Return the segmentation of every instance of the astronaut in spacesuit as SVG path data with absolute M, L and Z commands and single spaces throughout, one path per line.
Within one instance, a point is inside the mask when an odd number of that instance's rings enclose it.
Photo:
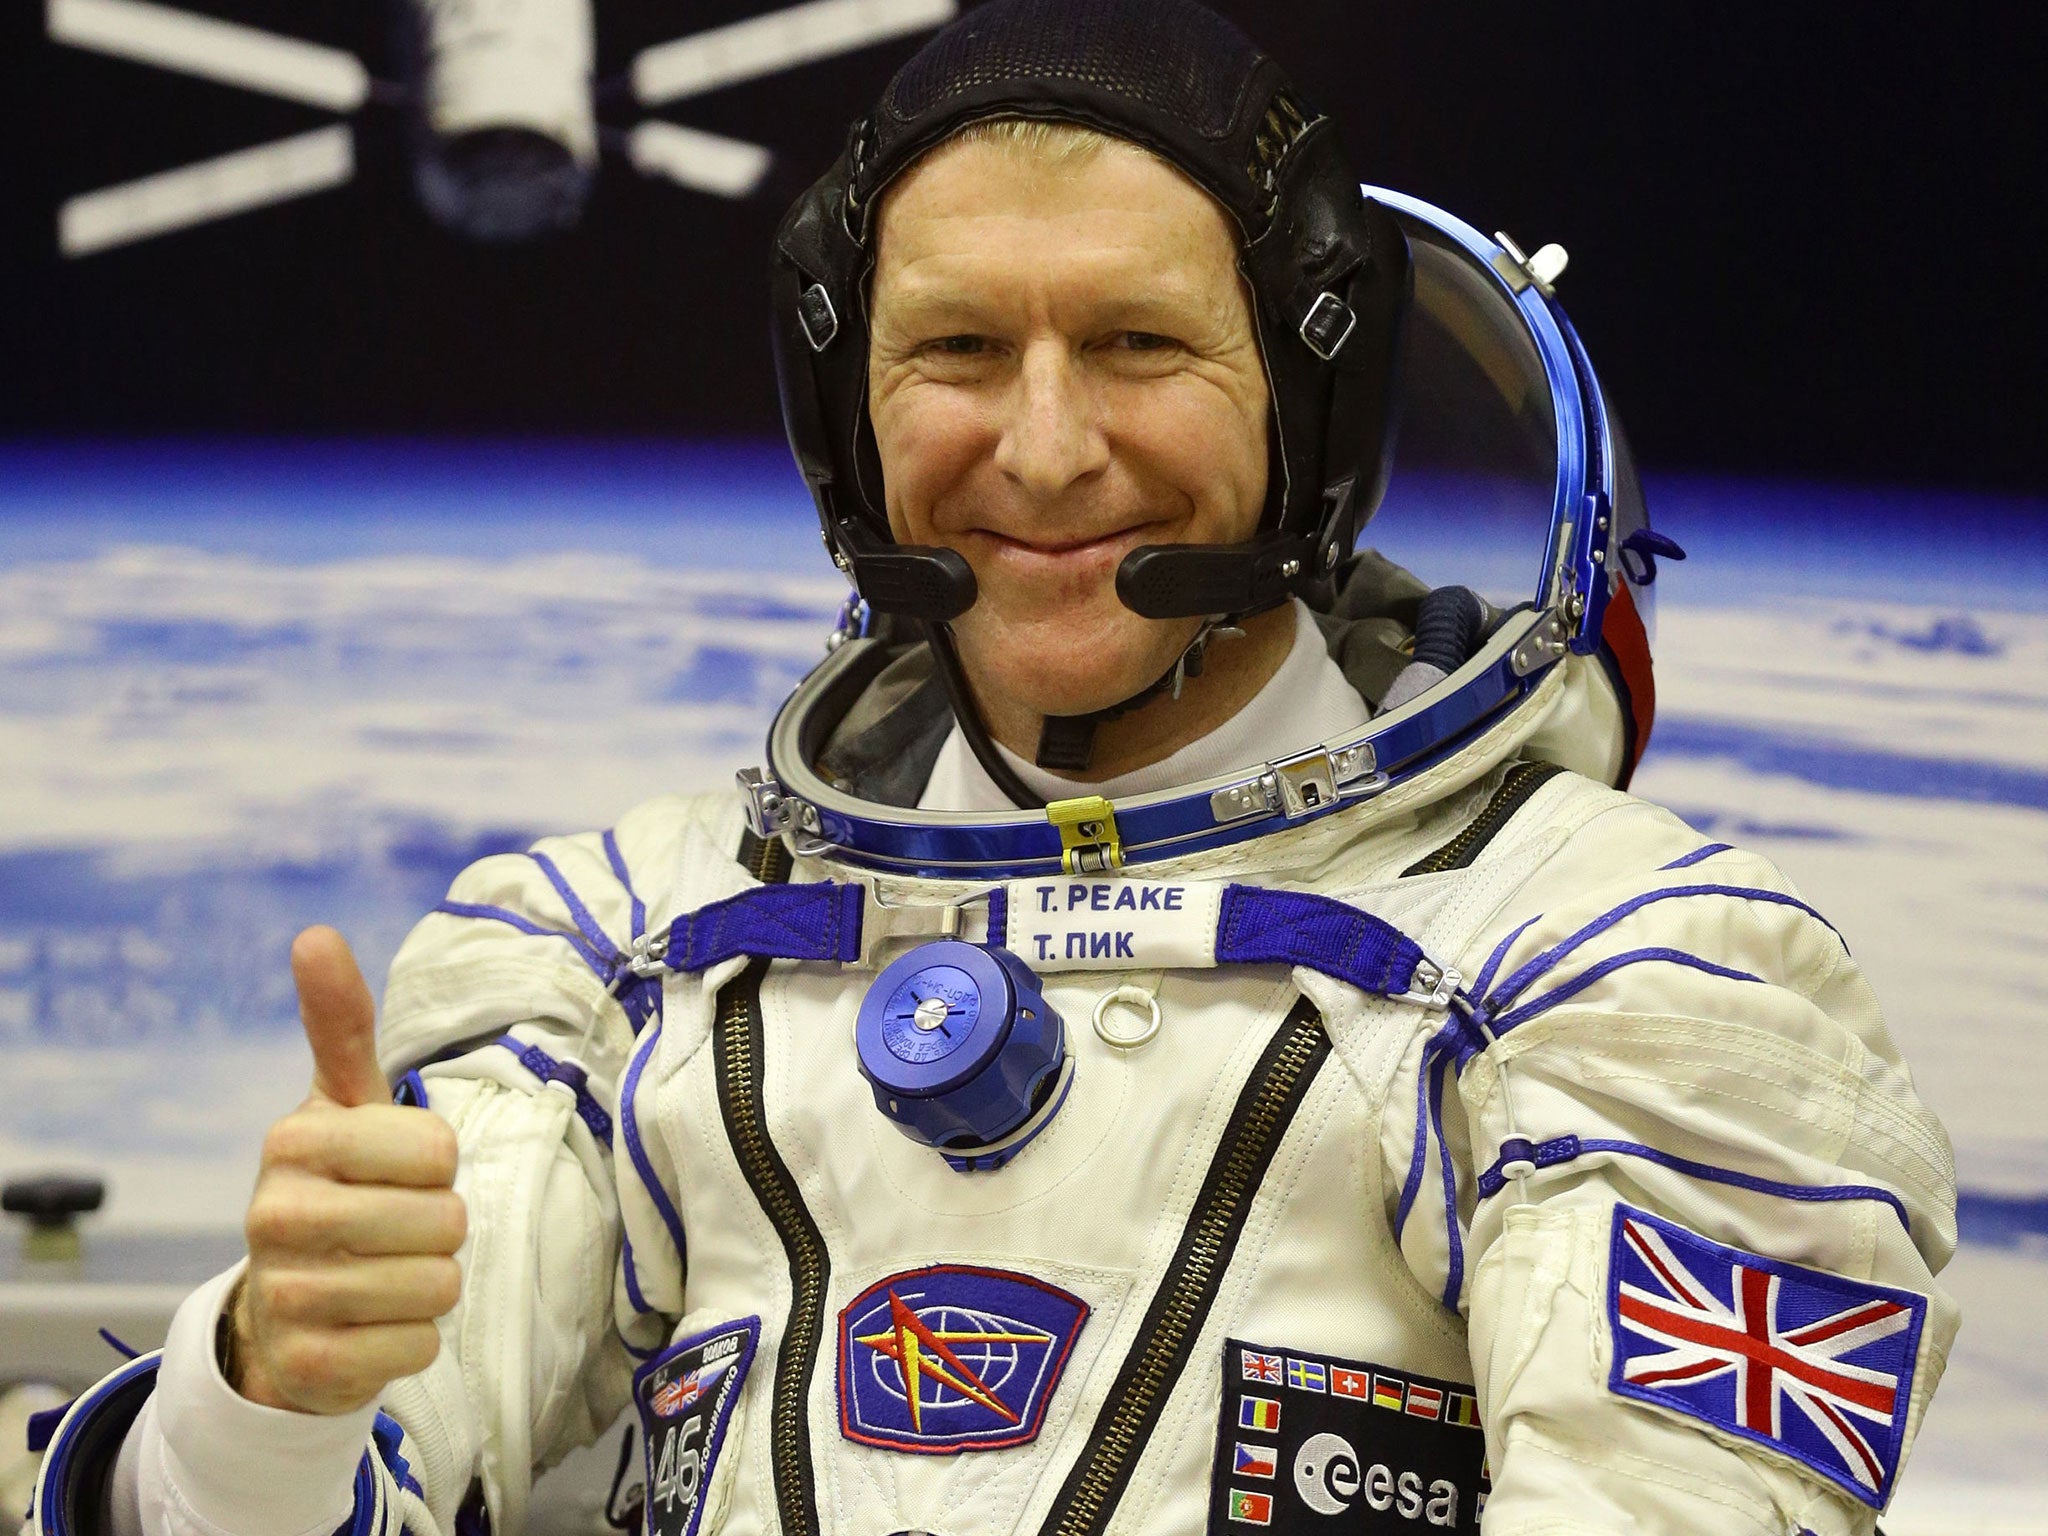
M 1351 174 L 1330 126 L 1234 28 L 1186 0 L 995 0 L 941 33 L 906 66 L 777 236 L 777 341 L 788 427 L 834 557 L 858 588 L 825 663 L 797 689 L 740 792 L 656 800 L 615 826 L 472 866 L 396 959 L 372 1056 L 368 997 L 334 934 L 311 931 L 294 953 L 318 1076 L 308 1105 L 273 1131 L 249 1222 L 253 1257 L 188 1300 L 167 1343 L 87 1393 L 58 1428 L 32 1514 L 39 1531 L 254 1536 L 523 1530 L 532 1475 L 633 1409 L 652 1534 L 1357 1531 L 1868 1533 L 1940 1377 L 1957 1313 L 1933 1278 L 1955 1246 L 1953 1166 L 1841 937 L 1773 868 L 1620 791 L 1650 729 L 1647 608 L 1660 552 L 1598 382 L 1551 289 L 1558 265 Z M 1351 552 L 1388 479 L 1396 399 L 1407 401 L 1402 451 L 1435 441 L 1535 463 L 1548 535 L 1535 599 L 1506 610 Z

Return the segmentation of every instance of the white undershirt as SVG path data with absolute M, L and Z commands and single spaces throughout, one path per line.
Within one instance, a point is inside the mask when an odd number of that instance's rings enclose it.
M 1253 699 L 1219 727 L 1160 761 L 1104 781 L 1090 783 L 1060 777 L 1026 761 L 998 743 L 995 748 L 1026 786 L 1049 801 L 1094 793 L 1113 799 L 1199 782 L 1329 740 L 1365 724 L 1371 710 L 1331 658 L 1310 610 L 1298 599 L 1293 602 L 1296 623 L 1293 645 L 1280 668 Z M 1017 809 L 974 755 L 957 723 L 943 744 L 918 808 L 952 811 L 1008 811 Z

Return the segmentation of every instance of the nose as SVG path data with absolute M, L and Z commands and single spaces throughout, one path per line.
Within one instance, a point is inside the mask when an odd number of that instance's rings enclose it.
M 1097 405 L 1070 347 L 1048 340 L 1027 346 L 1005 403 L 1005 416 L 995 455 L 995 467 L 1038 501 L 1053 500 L 1074 484 L 1105 469 L 1109 458 L 1107 440 L 1100 426 Z

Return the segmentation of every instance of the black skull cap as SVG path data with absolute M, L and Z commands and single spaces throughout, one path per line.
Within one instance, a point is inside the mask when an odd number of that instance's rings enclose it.
M 993 0 L 967 12 L 936 34 L 896 73 L 873 112 L 854 125 L 849 142 L 848 214 L 861 238 L 875 196 L 919 156 L 971 123 L 996 118 L 1055 120 L 1079 124 L 1150 148 L 1194 178 L 1235 216 L 1248 243 L 1263 235 L 1276 207 L 1278 163 L 1295 141 L 1324 120 L 1305 105 L 1282 69 L 1229 20 L 1189 0 Z

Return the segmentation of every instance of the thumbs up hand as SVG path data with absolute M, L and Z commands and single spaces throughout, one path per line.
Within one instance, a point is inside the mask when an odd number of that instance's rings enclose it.
M 435 1319 L 454 1308 L 462 1281 L 454 1255 L 466 1235 L 466 1209 L 453 1189 L 458 1149 L 452 1128 L 428 1109 L 394 1106 L 375 1056 L 373 1000 L 344 938 L 332 928 L 314 927 L 299 934 L 290 953 L 304 1028 L 313 1058 L 312 1087 L 304 1103 L 270 1128 L 245 1226 L 251 1260 L 234 1300 L 226 1361 L 230 1384 L 251 1402 L 307 1413 L 342 1414 L 374 1400 L 389 1381 L 423 1370 L 439 1352 Z

